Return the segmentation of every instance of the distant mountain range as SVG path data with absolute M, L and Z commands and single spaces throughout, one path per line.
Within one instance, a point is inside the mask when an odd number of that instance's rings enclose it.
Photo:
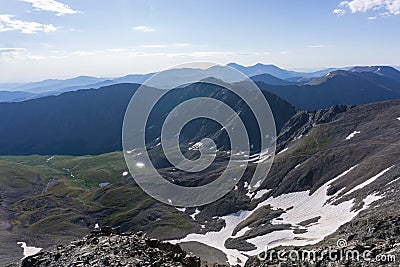
M 251 77 L 252 80 L 256 82 L 262 82 L 271 85 L 296 85 L 301 83 L 293 81 L 285 80 L 281 79 L 274 76 L 270 74 L 265 73 L 263 74 L 259 74 Z
M 261 81 L 257 83 L 260 88 L 276 94 L 298 108 L 310 110 L 314 110 L 328 107 L 339 104 L 350 105 L 364 104 L 374 102 L 400 98 L 400 72 L 392 67 L 377 66 L 375 67 L 355 67 L 347 71 L 339 70 L 331 72 L 321 77 L 315 78 L 305 84 L 293 85 L 275 85 L 267 84 Z
M 266 65 L 259 63 L 253 66 L 246 67 L 235 63 L 229 63 L 228 66 L 238 70 L 250 77 L 266 73 L 276 77 L 284 80 L 290 78 L 299 77 L 304 76 L 305 73 L 303 73 L 292 71 L 282 69 L 274 65 Z
M 26 100 L 38 98 L 53 95 L 58 95 L 65 92 L 75 91 L 83 89 L 97 89 L 101 87 L 122 83 L 142 83 L 149 78 L 153 74 L 146 74 L 144 75 L 129 75 L 122 77 L 113 79 L 92 77 L 88 76 L 80 76 L 75 78 L 63 80 L 57 79 L 53 79 L 30 83 L 24 84 L 0 84 L 0 93 L 4 93 L 4 96 L 0 94 L 0 102 L 20 102 Z
M 230 63 L 227 65 L 242 72 L 248 76 L 251 77 L 262 74 L 269 74 L 283 80 L 292 81 L 300 81 L 322 76 L 330 72 L 337 70 L 348 70 L 352 68 L 352 67 L 333 68 L 329 68 L 316 71 L 308 72 L 300 72 L 289 70 L 282 69 L 274 65 L 265 65 L 259 63 L 255 65 L 246 67 L 235 63 Z
M 11 154 L 67 154 L 71 155 L 98 154 L 115 151 L 121 149 L 121 128 L 126 106 L 140 84 L 119 83 L 93 90 L 80 90 L 63 93 L 57 96 L 48 96 L 16 103 L 0 103 L 0 154 L 4 155 Z M 378 66 L 374 67 L 355 67 L 349 70 L 336 70 L 303 84 L 286 81 L 268 74 L 260 74 L 253 77 L 269 102 L 275 116 L 276 126 L 279 131 L 291 116 L 296 112 L 296 108 L 307 110 L 314 110 L 326 108 L 336 105 L 357 105 L 400 98 L 400 72 L 392 67 Z M 200 96 L 206 96 L 230 102 L 252 126 L 251 115 L 240 104 L 239 99 L 225 95 L 223 89 L 203 83 L 195 83 L 171 91 L 164 102 L 164 108 L 162 113 L 157 114 L 150 123 L 160 130 L 162 118 L 168 114 L 168 110 L 177 105 L 181 101 Z M 223 147 L 226 140 L 224 136 L 215 136 L 219 131 L 219 126 L 204 122 L 198 122 L 193 127 L 194 131 L 189 130 L 185 131 L 186 139 L 196 140 L 197 134 L 203 136 L 210 136 L 220 140 Z M 17 98 L 32 97 L 31 93 L 23 92 L 1 92 L 0 96 L 9 99 L 13 97 Z M 256 139 L 257 133 L 253 132 L 252 142 L 257 148 L 259 144 Z M 149 88 L 149 94 L 161 89 Z M 256 72 L 260 66 L 254 66 L 251 71 Z M 143 79 L 143 76 L 136 76 L 131 79 Z M 152 131 L 154 138 L 157 136 L 156 131 Z M 112 81 L 104 81 L 99 84 L 105 84 Z M 186 70 L 177 70 L 181 73 Z M 236 85 L 242 85 L 239 81 Z
M 82 89 L 97 89 L 101 87 L 122 83 L 133 83 L 142 84 L 155 73 L 148 74 L 133 74 L 115 78 L 99 78 L 87 76 L 81 76 L 65 80 L 55 79 L 51 79 L 37 82 L 22 84 L 0 84 L 0 92 L 7 91 L 8 95 L 4 97 L 0 94 L 0 102 L 18 102 L 30 99 L 43 97 L 50 95 L 58 95 L 64 92 L 74 91 Z M 282 85 L 306 82 L 315 77 L 322 76 L 329 72 L 338 69 L 329 69 L 312 72 L 298 72 L 282 69 L 273 65 L 268 65 L 258 64 L 246 67 L 231 62 L 228 66 L 238 70 L 250 77 L 256 76 L 256 79 L 274 85 Z M 171 77 L 178 76 L 187 78 L 190 83 L 190 77 L 199 77 L 208 78 L 216 73 L 216 67 L 223 77 L 224 70 L 223 66 L 215 66 L 208 69 L 175 69 L 165 72 Z M 174 81 L 163 80 L 163 84 L 152 84 L 151 87 L 164 88 L 169 88 Z M 239 80 L 230 80 L 224 82 L 236 82 Z M 268 78 L 266 78 L 267 75 L 272 75 Z M 287 82 L 279 80 L 288 80 Z M 10 92 L 16 92 L 11 95 Z
M 259 64 L 247 67 L 231 62 L 228 66 L 236 69 L 248 76 L 262 88 L 279 96 L 299 108 L 311 110 L 325 108 L 338 104 L 361 104 L 399 98 L 400 71 L 395 68 L 386 66 L 362 66 L 339 68 L 332 68 L 311 72 L 300 72 L 282 69 L 276 66 Z M 24 84 L 0 84 L 0 102 L 20 102 L 31 99 L 35 99 L 53 95 L 59 95 L 66 92 L 76 91 L 86 89 L 94 89 L 122 83 L 129 83 L 142 84 L 155 74 L 153 72 L 148 74 L 134 74 L 112 79 L 83 76 L 65 80 L 54 79 Z M 199 77 L 205 79 L 215 75 L 215 73 L 221 73 L 221 77 L 214 78 L 228 77 L 223 66 L 215 66 L 208 69 L 174 69 L 163 73 L 165 78 L 159 79 L 157 84 L 150 81 L 149 86 L 161 89 L 172 88 L 176 86 L 174 77 L 178 76 L 186 79 L 188 84 L 197 81 Z M 244 77 L 232 77 L 227 82 L 231 83 L 240 81 Z
M 37 96 L 36 94 L 28 92 L 16 91 L 0 91 L 0 102 L 21 102 L 32 98 L 36 98 Z
M 69 86 L 69 87 L 76 86 L 80 86 L 86 84 L 92 84 L 100 82 L 104 80 L 104 79 L 87 76 L 80 76 L 78 77 L 64 80 L 56 79 L 52 79 L 36 82 L 18 85 L 12 88 L 13 91 L 25 91 L 38 94 L 51 91 L 55 91 L 58 87 L 62 87 Z

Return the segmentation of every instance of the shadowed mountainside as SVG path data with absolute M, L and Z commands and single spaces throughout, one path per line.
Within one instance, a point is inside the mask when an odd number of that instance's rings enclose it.
M 328 108 L 334 105 L 356 105 L 382 101 L 400 98 L 400 72 L 390 67 L 381 67 L 379 71 L 372 72 L 357 68 L 349 71 L 333 71 L 322 77 L 316 78 L 303 85 L 271 85 L 261 82 L 257 82 L 258 86 L 262 89 L 273 93 L 297 107 L 302 109 L 313 110 Z
M 53 96 L 17 103 L 0 103 L 0 155 L 27 155 L 31 154 L 50 155 L 56 154 L 71 155 L 98 154 L 121 150 L 122 124 L 126 109 L 131 98 L 140 85 L 134 84 L 119 84 L 95 90 L 82 90 L 74 92 L 65 93 L 59 96 Z M 227 98 L 226 91 L 214 85 L 199 83 L 190 85 L 184 88 L 174 89 L 167 94 L 155 114 L 149 120 L 148 125 L 161 125 L 167 113 L 177 104 L 191 98 L 202 96 L 209 96 L 221 100 Z M 268 92 L 262 92 L 269 102 L 275 118 L 276 126 L 278 132 L 296 111 L 294 107 L 278 97 Z M 249 108 L 245 105 L 232 93 L 228 97 L 231 104 L 237 111 L 241 111 L 244 121 L 249 120 Z M 220 128 L 203 125 L 203 137 L 217 133 Z M 192 139 L 194 133 L 198 130 L 197 126 L 191 130 L 183 131 L 188 133 L 187 139 Z M 156 94 L 160 90 L 151 88 L 146 88 L 149 94 Z M 201 124 L 208 123 L 201 120 Z

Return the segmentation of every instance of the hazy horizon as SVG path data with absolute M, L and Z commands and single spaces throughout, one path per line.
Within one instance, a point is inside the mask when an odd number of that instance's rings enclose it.
M 43 78 L 34 80 L 10 81 L 6 81 L 4 82 L 0 81 L 0 84 L 25 84 L 39 82 L 47 80 L 66 80 L 81 77 L 90 77 L 102 79 L 114 79 L 130 75 L 136 75 L 134 74 L 142 75 L 159 72 L 160 72 L 166 69 L 155 69 L 154 71 L 146 72 L 135 72 L 123 73 L 119 75 L 114 76 L 108 75 L 100 76 L 88 74 L 81 74 L 69 76 L 65 76 L 61 75 L 60 76 Z M 357 65 L 341 66 L 337 66 L 310 68 L 284 68 L 272 63 L 264 63 L 258 62 L 254 64 L 240 64 L 236 62 L 229 62 L 226 64 L 220 64 L 222 65 L 226 65 L 231 63 L 235 63 L 247 67 L 255 66 L 257 64 L 269 65 L 273 65 L 285 70 L 308 73 L 309 72 L 313 72 L 333 68 L 338 68 L 336 69 L 344 68 L 342 69 L 357 66 L 389 66 L 394 68 L 400 71 L 400 66 L 389 65 L 381 64 Z
M 254 1 L 250 4 L 237 2 L 234 6 L 227 0 L 217 2 L 208 0 L 200 2 L 188 1 L 144 1 L 122 0 L 113 1 L 43 0 L 5 0 L 0 7 L 0 83 L 37 81 L 52 78 L 67 78 L 85 75 L 100 77 L 115 77 L 133 73 L 149 73 L 187 62 L 198 61 L 209 61 L 223 64 L 234 62 L 243 65 L 252 65 L 258 63 L 273 64 L 285 69 L 317 69 L 358 65 L 400 65 L 400 37 L 395 34 L 399 24 L 400 5 L 391 4 L 391 0 L 374 1 L 360 0 L 343 1 L 337 0 L 331 2 L 307 0 L 303 1 Z

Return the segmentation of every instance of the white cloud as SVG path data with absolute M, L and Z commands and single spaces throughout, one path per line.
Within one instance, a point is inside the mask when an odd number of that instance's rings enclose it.
M 94 55 L 98 53 L 104 53 L 104 51 L 98 50 L 77 50 L 79 51 L 75 51 L 71 52 L 71 55 L 78 56 L 87 56 Z M 109 52 L 111 52 L 110 50 Z
M 164 48 L 168 45 L 159 44 L 155 44 L 153 45 L 142 45 L 139 47 L 146 48 Z
M 345 10 L 341 9 L 334 9 L 332 13 L 335 14 L 337 14 L 339 16 L 343 16 L 345 14 Z
M 105 50 L 108 52 L 117 53 L 121 53 L 126 51 L 126 49 L 122 48 L 110 48 Z
M 129 53 L 131 51 L 124 48 L 109 48 L 102 50 L 98 49 L 90 50 L 78 50 L 70 52 L 66 52 L 70 55 L 75 56 L 91 56 L 95 55 L 97 56 L 106 55 L 125 54 Z
M 139 26 L 134 27 L 134 30 L 144 32 L 152 32 L 156 31 L 156 29 L 149 27 L 141 25 Z
M 31 22 L 14 19 L 14 15 L 3 14 L 5 15 L 0 15 L 0 32 L 13 31 L 21 31 L 22 33 L 31 34 L 39 32 L 54 32 L 58 29 L 51 24 L 43 24 L 36 22 Z
M 177 43 L 175 44 L 150 44 L 142 45 L 139 47 L 146 48 L 159 48 L 172 47 L 170 48 L 175 47 L 187 47 L 191 46 L 191 44 L 183 43 Z
M 57 16 L 60 16 L 68 14 L 75 14 L 79 12 L 77 11 L 72 9 L 67 5 L 54 0 L 20 0 L 24 2 L 31 3 L 33 7 L 37 10 L 42 10 L 55 12 Z
M 270 55 L 270 52 L 237 52 L 237 55 L 250 56 L 261 56 Z
M 368 20 L 376 20 L 378 18 L 375 16 L 370 16 L 372 17 L 368 17 Z
M 324 45 L 309 45 L 308 48 L 323 48 L 326 46 Z
M 351 13 L 362 12 L 366 12 L 371 10 L 375 11 L 376 10 L 382 10 L 380 9 L 386 10 L 387 13 L 391 15 L 400 15 L 400 0 L 353 0 L 349 1 L 342 1 L 339 5 L 339 6 L 344 7 L 346 7 L 350 9 Z
M 65 58 L 65 56 L 55 55 L 43 55 L 33 54 L 29 52 L 26 48 L 10 48 L 4 47 L 6 48 L 0 48 L 0 59 L 5 62 L 13 63 L 26 61 L 27 60 L 39 60 L 54 59 L 58 59 Z
M 24 48 L 20 48 L 4 47 L 0 47 L 0 53 L 5 53 L 19 51 L 25 51 L 28 49 Z

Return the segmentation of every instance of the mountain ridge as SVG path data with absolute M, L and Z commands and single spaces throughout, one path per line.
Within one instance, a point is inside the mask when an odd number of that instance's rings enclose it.
M 277 85 L 269 85 L 262 82 L 257 82 L 257 84 L 262 90 L 266 90 L 279 96 L 298 108 L 308 110 L 314 110 L 328 108 L 334 105 L 356 105 L 382 101 L 400 98 L 400 83 L 390 76 L 389 77 L 371 72 L 361 72 L 338 70 L 329 73 L 322 77 L 315 78 L 309 82 L 303 85 L 287 85 L 283 86 Z
M 126 109 L 133 95 L 140 85 L 136 84 L 118 84 L 94 90 L 82 90 L 64 93 L 58 96 L 50 96 L 18 103 L 0 103 L 0 122 L 3 126 L 0 130 L 0 155 L 17 155 L 38 154 L 42 155 L 55 154 L 73 155 L 100 154 L 121 150 L 122 124 Z M 215 99 L 223 99 L 228 96 L 229 91 L 225 96 L 222 89 L 213 85 L 204 85 L 200 83 L 172 90 L 167 94 L 161 110 L 172 108 L 177 102 L 195 97 L 212 95 Z M 294 114 L 296 109 L 285 101 L 268 92 L 262 92 L 269 102 L 275 117 L 276 126 L 279 131 L 286 121 Z M 148 122 L 149 125 L 159 125 L 166 114 L 162 113 L 153 117 L 153 121 Z M 231 98 L 232 105 L 244 110 L 249 108 L 243 105 L 237 97 Z M 220 127 L 214 126 L 203 127 L 205 135 L 220 131 Z M 147 94 L 159 93 L 159 89 L 145 88 Z M 198 133 L 189 129 L 182 133 Z M 243 112 L 247 116 L 252 115 L 247 112 Z M 156 138 L 154 129 L 152 136 Z
M 125 76 L 113 78 L 99 78 L 88 76 L 80 76 L 64 80 L 56 79 L 52 79 L 36 82 L 24 84 L 4 84 L 3 90 L 12 91 L 18 91 L 31 93 L 24 96 L 20 93 L 14 96 L 10 95 L 4 96 L 0 95 L 0 102 L 19 102 L 35 98 L 39 98 L 51 95 L 58 95 L 64 92 L 74 91 L 84 89 L 97 89 L 101 87 L 122 83 L 135 83 L 142 84 L 153 75 L 157 73 L 150 73 L 148 74 L 130 74 Z M 299 72 L 282 69 L 272 64 L 266 65 L 260 63 L 247 67 L 234 63 L 230 63 L 226 66 L 232 67 L 238 70 L 257 81 L 262 81 L 268 84 L 275 85 L 290 85 L 311 83 L 314 79 L 339 70 L 343 70 L 355 73 L 368 72 L 375 73 L 386 77 L 390 76 L 399 83 L 400 77 L 395 68 L 387 66 L 365 66 L 338 68 L 331 68 L 310 72 Z M 159 88 L 170 87 L 170 84 L 174 85 L 173 81 L 168 81 L 163 78 L 163 84 L 149 84 L 149 86 Z M 205 78 L 209 77 L 207 70 L 195 69 L 190 70 L 196 72 L 195 78 L 199 76 Z M 179 75 L 187 75 L 184 69 L 177 69 L 173 70 L 168 70 L 170 76 Z M 211 68 L 220 68 L 211 72 L 212 73 L 224 72 L 224 66 L 215 66 Z M 225 81 L 228 82 L 239 82 L 237 81 Z

